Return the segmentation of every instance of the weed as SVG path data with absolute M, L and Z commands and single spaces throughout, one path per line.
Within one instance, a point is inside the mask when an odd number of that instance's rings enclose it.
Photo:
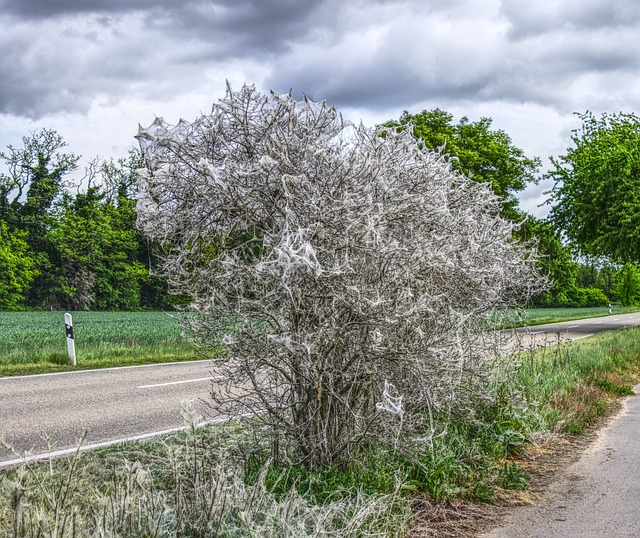
M 512 490 L 517 490 L 522 491 L 527 489 L 529 483 L 530 477 L 516 462 L 512 462 L 506 461 L 500 469 L 498 477 L 499 484 L 503 489 Z

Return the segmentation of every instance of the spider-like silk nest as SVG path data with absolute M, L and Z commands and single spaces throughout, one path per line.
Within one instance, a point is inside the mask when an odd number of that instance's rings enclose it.
M 353 446 L 364 432 L 380 431 L 401 420 L 407 431 L 434 430 L 434 418 L 474 392 L 489 378 L 496 337 L 478 328 L 497 310 L 522 302 L 542 287 L 535 269 L 535 253 L 512 239 L 514 224 L 499 217 L 500 201 L 488 187 L 455 172 L 446 156 L 421 148 L 408 128 L 373 130 L 347 122 L 332 107 L 287 95 L 263 94 L 246 85 L 238 93 L 230 90 L 208 115 L 172 127 L 159 118 L 137 134 L 147 165 L 139 174 L 138 220 L 143 233 L 164 245 L 166 253 L 161 270 L 175 292 L 189 295 L 192 327 L 203 343 L 226 346 L 226 388 L 213 396 L 225 413 L 255 413 L 294 442 L 309 465 L 334 460 Z

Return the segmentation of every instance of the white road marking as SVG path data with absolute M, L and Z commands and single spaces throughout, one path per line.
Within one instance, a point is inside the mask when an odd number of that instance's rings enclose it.
M 79 447 L 64 449 L 33 455 L 25 456 L 21 458 L 10 460 L 0 461 L 0 469 L 39 461 L 52 459 L 72 454 L 111 446 L 116 444 L 150 439 L 154 437 L 160 436 L 185 430 L 188 427 L 178 427 L 165 430 L 133 436 L 107 441 L 100 442 L 88 445 L 83 445 Z M 225 416 L 201 422 L 197 426 L 198 428 L 208 424 L 214 424 L 228 421 L 234 417 Z M 246 413 L 237 416 L 234 418 L 246 417 L 252 414 Z
M 143 389 L 148 388 L 152 388 L 164 386 L 174 385 L 204 381 L 211 381 L 215 379 L 210 376 L 207 377 L 194 379 L 176 381 L 168 382 L 153 384 L 138 386 L 135 388 Z
M 578 337 L 576 337 L 572 339 L 573 341 L 589 337 L 594 335 L 596 333 L 592 333 L 592 334 L 583 335 Z
M 568 326 L 567 329 L 570 329 L 579 327 L 579 325 L 571 325 L 573 326 Z
M 598 321 L 594 321 L 593 324 L 601 324 L 604 322 Z

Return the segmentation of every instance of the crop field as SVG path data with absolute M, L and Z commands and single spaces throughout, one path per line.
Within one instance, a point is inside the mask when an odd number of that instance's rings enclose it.
M 177 318 L 162 312 L 72 312 L 77 360 L 77 368 L 89 368 L 187 360 L 199 358 L 195 347 L 184 332 Z M 0 376 L 67 370 L 71 368 L 68 364 L 64 318 L 64 312 L 0 312 Z
M 588 318 L 610 315 L 607 307 L 588 307 L 586 308 L 535 308 L 524 310 L 524 324 L 529 325 L 534 325 Z M 620 314 L 638 311 L 638 307 L 621 307 L 617 306 L 612 309 L 612 314 Z
M 77 368 L 95 368 L 188 360 L 202 358 L 175 316 L 161 312 L 75 312 L 73 318 L 77 363 Z M 68 364 L 63 312 L 0 312 L 0 376 L 61 371 L 72 369 Z M 524 311 L 523 323 L 529 325 L 608 315 L 607 307 L 594 308 L 567 308 L 529 309 Z M 613 314 L 635 311 L 638 308 L 615 308 Z

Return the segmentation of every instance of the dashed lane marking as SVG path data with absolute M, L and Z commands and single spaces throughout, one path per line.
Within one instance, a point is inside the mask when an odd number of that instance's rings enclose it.
M 222 379 L 221 376 L 212 377 L 208 375 L 208 377 L 192 379 L 160 383 L 152 384 L 137 386 L 136 388 L 142 389 L 160 387 L 165 386 L 182 384 L 199 382 L 204 381 L 218 381 Z
M 572 340 L 577 340 L 589 337 L 594 335 L 596 333 L 592 333 L 592 334 L 583 335 L 578 337 L 573 338 Z

